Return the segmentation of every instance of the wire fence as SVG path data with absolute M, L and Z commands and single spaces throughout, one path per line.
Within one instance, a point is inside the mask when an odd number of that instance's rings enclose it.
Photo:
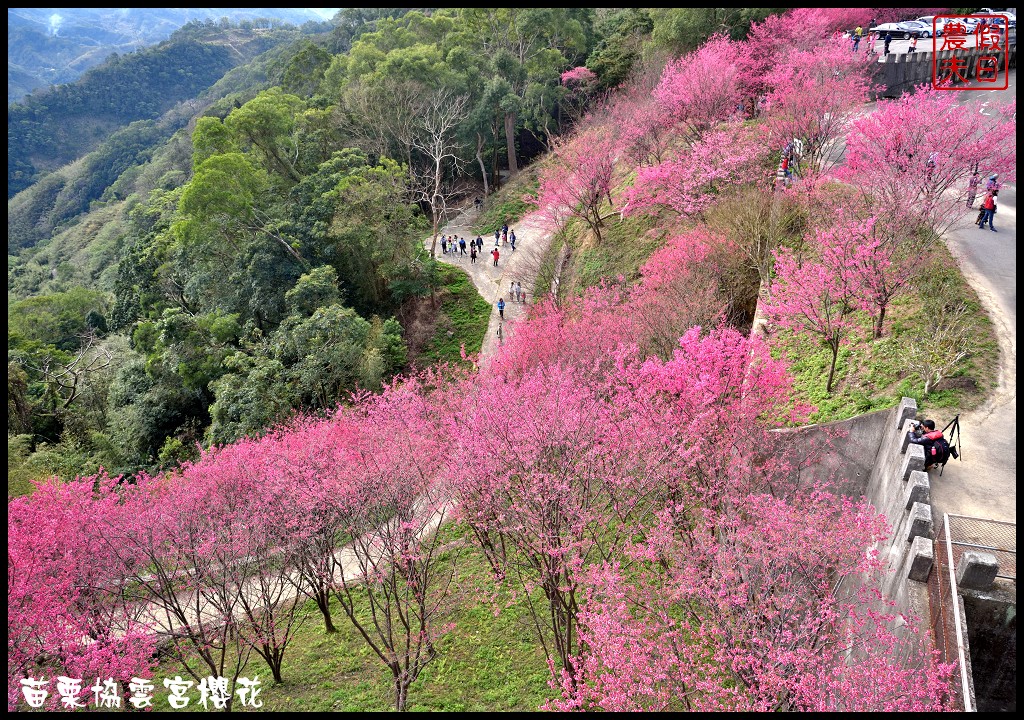
M 959 710 L 973 710 L 965 696 L 969 691 L 967 678 L 963 671 L 964 659 L 961 638 L 966 632 L 965 618 L 961 615 L 955 579 L 957 566 L 965 552 L 980 551 L 995 555 L 999 565 L 998 578 L 1016 581 L 1016 524 L 956 515 L 945 515 L 937 531 L 934 551 L 935 563 L 934 570 L 929 576 L 930 621 L 934 642 L 943 663 L 956 662 L 961 669 L 962 682 L 956 683 L 956 692 Z

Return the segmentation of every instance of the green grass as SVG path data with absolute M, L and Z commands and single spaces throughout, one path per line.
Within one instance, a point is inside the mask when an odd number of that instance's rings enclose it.
M 537 206 L 524 200 L 524 195 L 535 195 L 538 188 L 539 162 L 521 171 L 497 192 L 485 199 L 481 213 L 473 225 L 472 232 L 485 236 L 491 235 L 504 224 L 512 226 Z
M 480 553 L 466 544 L 450 551 L 456 553 L 458 603 L 452 613 L 453 630 L 438 645 L 438 656 L 424 670 L 409 692 L 409 710 L 498 712 L 535 710 L 551 695 L 545 658 L 527 621 L 528 611 L 522 600 L 503 606 L 497 615 L 489 599 L 493 593 L 493 581 Z M 251 678 L 258 674 L 262 685 L 263 711 L 381 711 L 393 709 L 391 675 L 336 605 L 332 604 L 332 613 L 338 632 L 329 636 L 323 630 L 322 616 L 311 601 L 301 608 L 304 621 L 285 656 L 282 685 L 274 685 L 264 660 L 253 654 L 241 676 Z M 168 709 L 162 679 L 185 674 L 178 663 L 165 659 L 151 676 L 158 688 L 154 698 L 157 709 Z M 457 541 L 466 541 L 451 525 L 441 529 Z M 199 694 L 192 687 L 190 710 Z
M 434 334 L 418 358 L 425 364 L 436 362 L 461 362 L 461 348 L 464 343 L 466 353 L 479 353 L 488 325 L 491 307 L 478 293 L 468 275 L 460 269 L 452 266 L 441 264 L 438 269 L 444 286 L 438 293 L 440 308 Z
M 616 215 L 609 219 L 602 230 L 602 239 L 599 244 L 580 222 L 569 226 L 577 231 L 572 234 L 573 253 L 563 270 L 562 286 L 564 296 L 580 295 L 606 278 L 615 283 L 620 278 L 629 285 L 640 278 L 640 270 L 652 253 L 663 245 L 667 232 L 666 225 L 656 215 L 644 213 L 636 216 L 628 216 L 621 220 Z
M 812 422 L 829 422 L 896 405 L 903 396 L 915 398 L 920 409 L 929 411 L 950 409 L 951 413 L 969 410 L 979 406 L 996 383 L 999 351 L 994 329 L 976 294 L 966 282 L 945 246 L 940 243 L 934 250 L 934 257 L 924 271 L 930 281 L 945 280 L 952 286 L 952 299 L 965 302 L 972 313 L 978 351 L 964 361 L 952 374 L 952 378 L 968 381 L 974 387 L 956 387 L 934 390 L 925 397 L 923 380 L 914 373 L 905 348 L 922 330 L 929 308 L 918 293 L 907 294 L 894 300 L 887 315 L 883 337 L 876 339 L 871 338 L 870 320 L 863 312 L 856 315 L 860 329 L 839 351 L 832 395 L 826 394 L 825 387 L 832 352 L 811 336 L 778 330 L 771 337 L 772 355 L 789 359 L 797 399 L 817 407 L 817 411 L 810 418 Z

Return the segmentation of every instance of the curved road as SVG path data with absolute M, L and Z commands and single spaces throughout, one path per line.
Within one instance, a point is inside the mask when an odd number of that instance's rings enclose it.
M 965 275 L 980 297 L 994 324 L 999 343 L 1000 359 L 997 388 L 982 408 L 962 415 L 963 461 L 950 460 L 941 477 L 933 471 L 931 481 L 933 509 L 939 513 L 945 512 L 1015 522 L 1016 518 L 1016 275 L 1016 184 L 1007 184 L 1000 190 L 996 232 L 978 229 L 972 222 L 978 213 L 972 212 L 946 235 L 948 247 L 960 261 Z M 989 115 L 994 105 L 1007 104 L 1016 97 L 1016 69 L 1009 72 L 1009 90 L 961 93 L 961 101 Z M 948 422 L 952 417 L 937 417 L 936 422 Z

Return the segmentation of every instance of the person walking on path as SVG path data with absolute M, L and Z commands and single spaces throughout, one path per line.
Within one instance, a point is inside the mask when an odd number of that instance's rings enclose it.
M 518 286 L 514 288 L 514 293 L 515 301 L 519 303 L 520 295 L 520 291 Z
M 477 250 L 475 244 L 471 248 L 470 254 L 471 264 L 475 264 L 477 259 Z
M 500 255 L 499 251 L 496 246 L 491 252 L 493 259 L 493 266 L 496 267 L 498 266 L 499 257 Z
M 997 207 L 996 198 L 996 193 L 992 192 L 986 194 L 982 204 L 983 214 L 980 225 L 980 229 L 984 229 L 987 221 L 991 231 L 996 232 L 993 222 Z
M 917 36 L 913 36 L 910 41 L 909 50 L 908 48 L 908 53 L 915 53 L 917 48 L 918 38 Z
M 966 203 L 967 209 L 973 209 L 973 203 L 975 202 L 980 182 L 980 176 L 978 170 L 976 169 L 969 181 L 968 195 Z
M 466 254 L 466 243 L 465 238 L 459 238 L 459 244 L 461 252 L 461 256 Z
M 502 247 L 506 247 L 508 243 L 508 235 L 506 230 L 505 232 L 503 232 L 501 237 L 502 243 Z
M 499 298 L 497 305 L 499 312 L 500 319 L 503 320 L 504 316 L 505 302 L 503 298 Z
M 522 290 L 521 282 L 517 280 L 516 287 L 516 295 L 517 301 L 520 301 L 520 298 L 522 298 L 521 302 L 525 302 L 525 294 Z
M 479 234 L 476 240 L 476 244 L 479 252 L 482 253 L 483 242 L 482 238 Z
M 514 231 L 510 233 L 510 242 L 513 253 L 516 249 L 516 238 L 515 236 Z
M 889 54 L 891 41 L 892 41 L 893 37 L 891 32 L 887 32 L 884 39 L 884 54 L 887 55 Z
M 447 242 L 446 236 L 442 235 L 441 237 L 441 241 L 442 253 L 446 255 L 448 251 Z
M 498 247 L 500 240 L 500 230 L 495 229 L 495 247 Z
M 863 29 L 861 26 L 857 26 L 853 34 L 853 51 L 857 53 L 863 34 Z
M 510 282 L 510 286 L 509 290 L 510 300 L 511 302 L 515 294 L 515 282 L 513 281 L 514 282 Z

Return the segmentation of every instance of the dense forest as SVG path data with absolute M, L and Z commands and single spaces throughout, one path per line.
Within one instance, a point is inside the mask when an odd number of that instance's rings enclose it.
M 420 242 L 445 220 L 448 205 L 492 192 L 564 132 L 602 92 L 621 83 L 648 52 L 678 51 L 696 43 L 701 32 L 672 11 L 537 9 L 380 10 L 348 9 L 321 33 L 192 22 L 156 48 L 112 58 L 77 81 L 9 107 L 9 437 L 21 478 L 56 472 L 66 477 L 98 467 L 130 471 L 193 457 L 198 446 L 256 433 L 296 411 L 327 410 L 352 389 L 375 387 L 409 362 L 409 342 L 402 325 L 425 299 L 436 304 L 448 281 Z M 597 80 L 575 88 L 562 82 L 561 73 L 589 62 Z M 738 35 L 760 13 L 697 18 L 708 26 L 732 22 Z

